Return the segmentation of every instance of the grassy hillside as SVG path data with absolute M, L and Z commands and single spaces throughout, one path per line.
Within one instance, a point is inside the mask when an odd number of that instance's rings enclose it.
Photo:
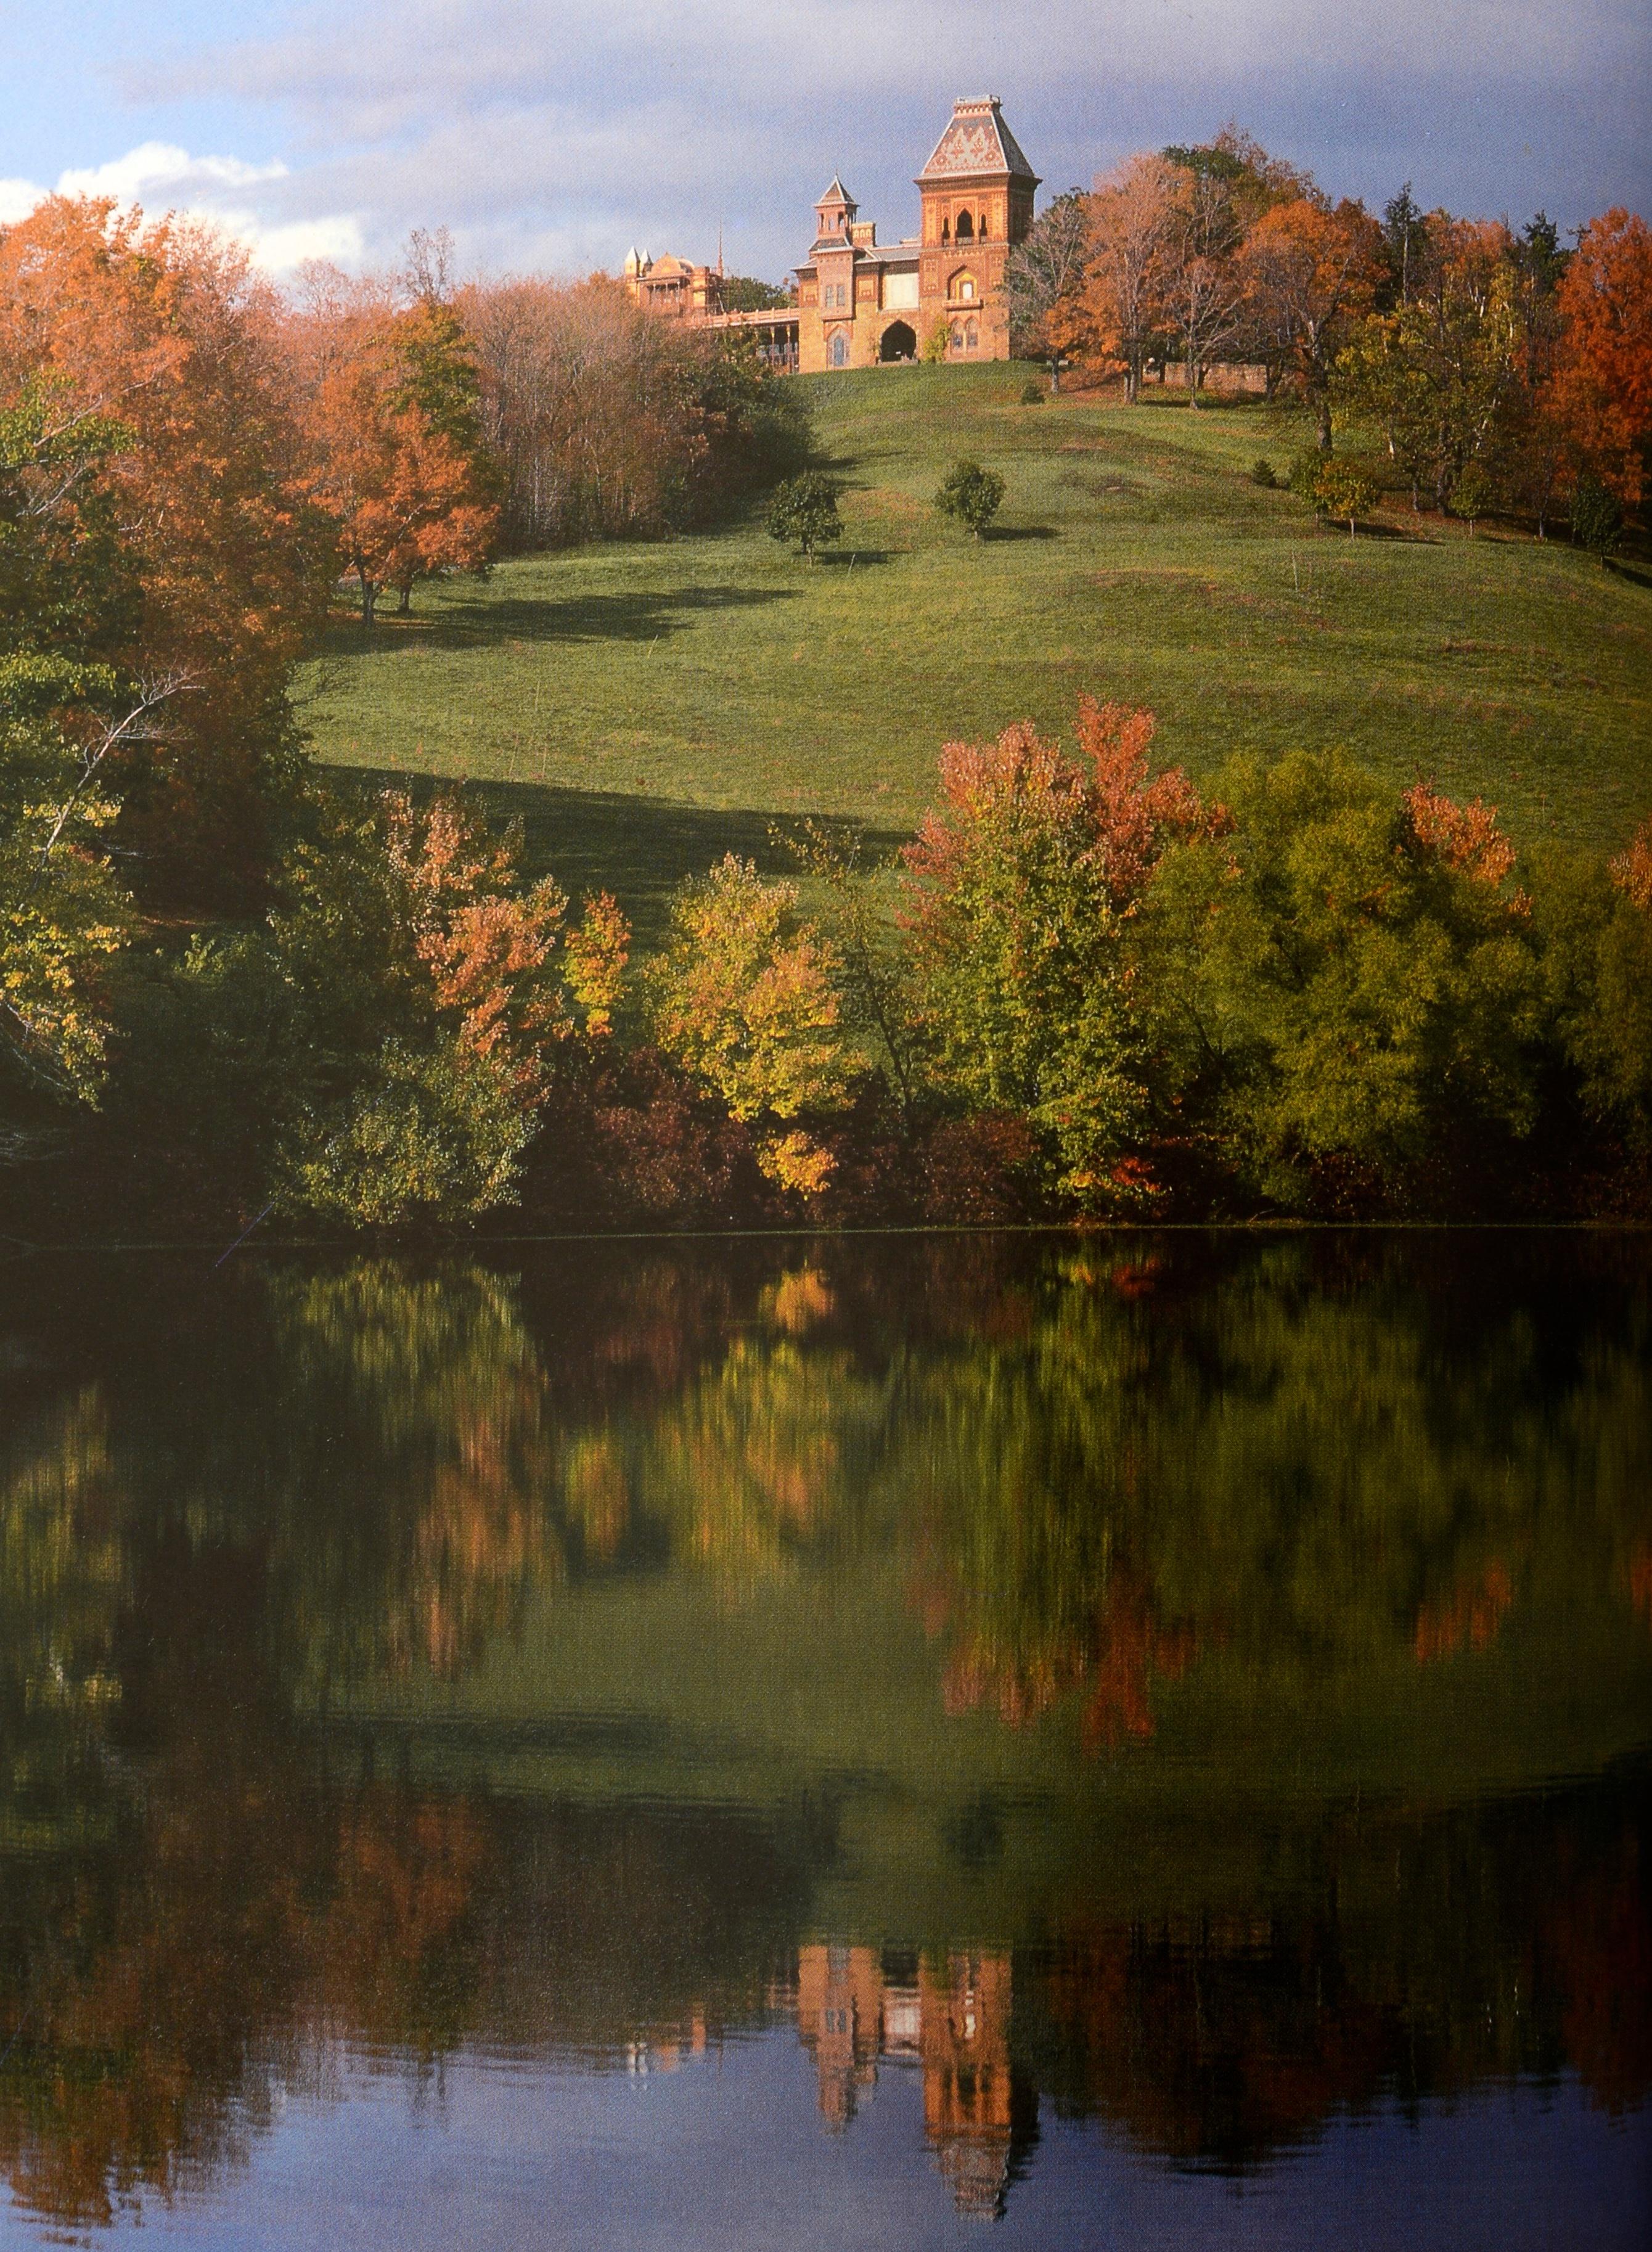
M 337 764 L 488 781 L 531 822 L 534 846 L 576 885 L 600 872 L 649 916 L 669 882 L 725 848 L 760 848 L 770 818 L 811 809 L 904 832 L 927 801 L 939 745 L 1027 716 L 1059 732 L 1082 690 L 1152 705 L 1164 755 L 1204 775 L 1230 752 L 1342 743 L 1398 781 L 1428 774 L 1455 792 L 1486 794 L 1524 835 L 1549 826 L 1592 843 L 1619 843 L 1652 798 L 1652 584 L 1572 552 L 1395 513 L 1381 535 L 1351 541 L 1247 476 L 1259 453 L 1282 469 L 1302 433 L 1260 407 L 1019 405 L 1025 368 L 898 369 L 809 379 L 821 444 L 847 485 L 843 550 L 811 570 L 767 538 L 759 514 L 724 532 L 649 546 L 607 546 L 503 566 L 489 581 L 420 593 L 413 617 L 364 630 L 342 620 L 300 689 L 320 754 Z M 977 545 L 941 522 L 928 503 L 947 464 L 967 454 L 1000 469 L 1009 490 L 997 534 Z

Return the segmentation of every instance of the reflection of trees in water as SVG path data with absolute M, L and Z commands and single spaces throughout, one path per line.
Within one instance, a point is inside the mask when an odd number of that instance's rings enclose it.
M 1524 1602 L 1565 1578 L 1651 1606 L 1652 1378 L 1646 1302 L 1612 1279 L 1591 1307 L 1582 1254 L 1571 1297 L 1448 1272 L 1408 1248 L 1357 1255 L 1351 1272 L 1299 1242 L 1226 1258 L 1014 1252 L 970 1241 L 876 1252 L 851 1243 L 721 1261 L 675 1253 L 551 1267 L 518 1282 L 479 1267 L 376 1261 L 246 1280 L 230 1363 L 154 1397 L 83 1383 L 61 1414 L 105 1419 L 105 1490 L 129 1491 L 147 1531 L 168 1515 L 185 1539 L 254 1552 L 267 1584 L 274 1659 L 318 1697 L 337 1679 L 417 1668 L 454 1677 L 519 1619 L 525 1597 L 563 1579 L 678 1563 L 749 1591 L 767 1573 L 857 1553 L 906 1573 L 914 1605 L 943 1644 L 947 1699 L 1025 1722 L 1076 1691 L 1098 1747 L 1149 1734 L 1158 1688 L 1219 1647 L 1312 1676 L 1387 1657 L 1438 1659 L 1489 1646 Z M 121 1503 L 98 1537 L 121 1540 Z
M 1382 1252 L 1345 1274 L 1295 1244 L 1204 1270 L 1171 1255 L 1016 1256 L 975 1244 L 698 1262 L 686 1254 L 510 1280 L 469 1264 L 421 1272 L 389 1261 L 241 1281 L 215 1336 L 157 1323 L 24 1384 L 0 1453 L 0 2158 L 26 2201 L 72 2221 L 234 2159 L 285 2088 L 324 2086 L 346 2040 L 434 2060 L 471 2037 L 614 2052 L 628 2043 L 694 2046 L 759 2016 L 831 1853 L 830 1830 L 626 1810 L 518 1808 L 337 1774 L 294 1740 L 290 1714 L 343 1679 L 419 1669 L 454 1676 L 514 1626 L 529 1595 L 570 1577 L 678 1566 L 749 1598 L 768 1574 L 881 1559 L 941 1642 L 945 1697 L 1025 1723 L 1073 1693 L 1095 1748 L 1145 1737 L 1165 1686 L 1217 1652 L 1307 1682 L 1489 1649 L 1524 1608 L 1649 1623 L 1652 1388 L 1645 1300 L 1579 1253 L 1571 1294 L 1492 1274 L 1482 1285 Z M 1116 2118 L 1153 2149 L 1241 2165 L 1383 2088 L 1445 2093 L 1489 2076 L 1571 2064 L 1602 2103 L 1635 2103 L 1649 2086 L 1648 1836 L 1631 1791 L 1609 1782 L 1538 1804 L 1328 1825 L 1300 1853 L 1321 1875 L 1300 1897 L 1130 1922 L 1052 1902 L 1058 1942 L 1016 1970 L 1015 2065 L 1063 2105 Z M 1000 2179 L 996 2115 L 958 2180 Z
M 1108 2117 L 1153 2151 L 1241 2170 L 1316 2131 L 1335 2110 L 1367 2107 L 1384 2094 L 1405 2104 L 1463 2095 L 1475 2086 L 1574 2070 L 1594 2104 L 1614 2110 L 1644 2100 L 1652 2082 L 1652 1951 L 1649 1950 L 1648 1853 L 1652 1852 L 1645 1763 L 1590 1787 L 1430 1815 L 1392 1810 L 1333 1819 L 1318 1843 L 1325 1867 L 1316 1896 L 1127 1923 L 1074 1916 L 1017 1987 L 1021 2027 L 1041 2086 L 1060 2110 Z
M 768 1969 L 798 1917 L 798 1847 L 735 1817 L 620 1809 L 518 1809 L 476 1799 L 430 1797 L 383 1783 L 332 1783 L 272 1748 L 240 1741 L 232 1772 L 215 1745 L 210 1775 L 188 1754 L 150 1766 L 119 1846 L 94 1858 L 28 1864 L 0 1907 L 0 2166 L 24 2207 L 82 2225 L 207 2179 L 243 2161 L 288 2095 L 336 2094 L 345 2054 L 366 2049 L 417 2075 L 466 2040 L 578 2053 L 588 2062 L 615 2061 L 629 2044 L 706 2041 L 761 2016 Z

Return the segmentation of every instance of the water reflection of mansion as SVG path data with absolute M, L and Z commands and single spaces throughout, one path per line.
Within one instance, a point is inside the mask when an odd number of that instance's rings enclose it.
M 1011 1973 L 1009 1955 L 950 1952 L 943 1960 L 926 1956 L 902 1958 L 866 1947 L 815 1944 L 800 1949 L 795 1987 L 776 1990 L 772 2004 L 795 2009 L 800 2040 L 815 2058 L 821 2115 L 834 2131 L 847 2125 L 885 2067 L 921 2071 L 925 2134 L 961 2214 L 983 2219 L 999 2218 L 1019 2160 L 1036 2137 L 1036 2097 L 1012 2082 L 1010 2056 Z

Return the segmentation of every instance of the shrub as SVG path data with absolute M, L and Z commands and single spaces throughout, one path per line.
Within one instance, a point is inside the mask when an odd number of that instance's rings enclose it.
M 843 528 L 838 508 L 839 486 L 831 479 L 819 472 L 808 472 L 783 483 L 775 490 L 767 512 L 767 527 L 770 536 L 779 541 L 796 540 L 803 558 L 812 562 L 816 546 L 841 539 Z
M 1270 462 L 1267 458 L 1259 457 L 1253 464 L 1250 474 L 1251 481 L 1258 486 L 1267 490 L 1277 490 L 1280 482 Z
M 934 497 L 934 505 L 945 516 L 962 524 L 979 540 L 1000 507 L 1005 489 L 1003 477 L 972 461 L 961 461 L 954 463 Z
M 1034 380 L 1030 380 L 1024 385 L 1020 395 L 1020 402 L 1023 406 L 1039 405 L 1045 403 L 1045 394 L 1042 387 Z

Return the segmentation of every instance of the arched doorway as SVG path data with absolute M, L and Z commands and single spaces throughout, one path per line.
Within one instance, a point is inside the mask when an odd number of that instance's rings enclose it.
M 850 365 L 850 345 L 847 333 L 841 330 L 832 334 L 828 351 L 829 365 L 834 368 L 845 368 Z
M 879 346 L 880 362 L 890 363 L 916 358 L 917 338 L 913 329 L 904 321 L 897 320 L 890 324 L 883 333 Z

